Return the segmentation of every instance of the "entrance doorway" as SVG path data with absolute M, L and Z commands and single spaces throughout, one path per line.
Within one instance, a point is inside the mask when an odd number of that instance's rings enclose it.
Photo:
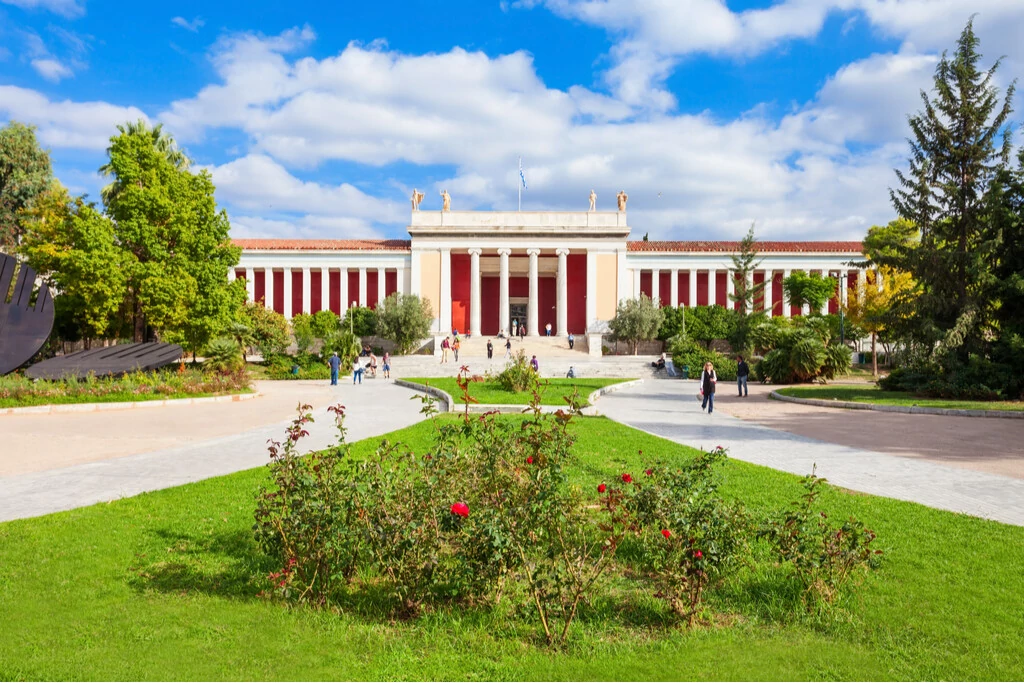
M 509 326 L 511 331 L 513 321 L 518 321 L 518 325 L 527 325 L 527 304 L 525 301 L 521 303 L 510 302 L 509 307 Z

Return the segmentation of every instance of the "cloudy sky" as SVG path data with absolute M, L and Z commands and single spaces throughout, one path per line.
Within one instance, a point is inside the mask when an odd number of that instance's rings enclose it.
M 1024 0 L 428 0 L 314 3 L 260 0 L 134 5 L 98 0 L 0 0 L 0 123 L 13 119 L 36 125 L 61 180 L 73 191 L 97 198 L 103 181 L 96 173 L 116 124 L 140 118 L 162 123 L 198 163 L 211 171 L 237 237 L 405 237 L 412 187 L 426 192 L 423 209 L 440 209 L 439 190 L 448 188 L 454 209 L 515 209 L 520 155 L 528 184 L 522 209 L 585 209 L 591 187 L 598 193 L 598 209 L 613 209 L 615 192 L 628 191 L 630 223 L 637 237 L 647 231 L 653 239 L 725 239 L 740 236 L 753 221 L 762 239 L 859 239 L 870 225 L 893 218 L 887 192 L 907 154 L 907 115 L 919 109 L 919 90 L 929 89 L 936 62 L 974 12 L 986 66 L 1002 55 L 1001 85 L 1024 73 Z

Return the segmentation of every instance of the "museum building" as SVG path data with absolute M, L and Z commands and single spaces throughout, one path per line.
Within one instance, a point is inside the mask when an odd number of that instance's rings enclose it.
M 408 240 L 235 239 L 242 252 L 239 264 L 228 277 L 245 279 L 250 300 L 259 301 L 290 319 L 295 314 L 328 309 L 340 315 L 350 306 L 375 306 L 392 293 L 415 294 L 430 301 L 437 334 L 455 330 L 472 335 L 495 335 L 516 325 L 526 325 L 528 335 L 544 334 L 549 323 L 554 336 L 603 331 L 620 301 L 644 294 L 666 306 L 728 305 L 735 286 L 731 257 L 739 252 L 737 241 L 631 241 L 626 211 L 553 212 L 419 211 L 412 210 Z M 795 270 L 834 276 L 841 285 L 823 312 L 837 312 L 840 298 L 856 287 L 860 273 L 848 264 L 863 258 L 861 242 L 827 241 L 758 242 L 759 262 L 752 281 L 766 285 L 753 307 L 786 317 L 802 312 L 785 300 L 781 281 Z

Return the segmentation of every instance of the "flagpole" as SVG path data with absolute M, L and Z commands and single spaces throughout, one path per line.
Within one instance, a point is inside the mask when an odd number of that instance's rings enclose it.
M 521 195 L 522 185 L 521 181 L 517 181 L 518 193 L 518 205 L 517 212 L 521 212 Z M 519 169 L 521 175 L 522 168 L 521 159 L 521 155 L 519 158 Z

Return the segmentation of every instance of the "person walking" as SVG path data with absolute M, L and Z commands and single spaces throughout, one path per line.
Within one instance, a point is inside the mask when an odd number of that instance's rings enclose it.
M 518 323 L 517 319 L 513 319 L 512 322 L 512 336 L 514 337 L 518 336 Z
M 364 372 L 364 369 L 359 363 L 357 359 L 354 363 L 353 372 L 353 384 L 357 383 L 361 384 Z
M 506 352 L 504 356 L 505 360 L 510 360 L 512 356 L 512 347 L 511 338 L 506 340 L 506 344 L 505 346 Z
M 447 335 L 441 343 L 441 359 L 440 363 L 448 363 L 448 351 L 450 348 L 449 336 L 448 338 Z
M 749 372 L 749 367 L 743 356 L 738 356 L 739 361 L 737 367 L 737 385 L 740 398 L 741 397 L 748 397 L 747 387 Z
M 521 341 L 525 339 L 526 333 L 526 329 L 524 325 L 520 323 L 519 326 L 519 333 L 520 339 Z
M 534 371 L 539 374 L 539 363 L 537 359 L 536 355 L 533 355 L 530 362 L 531 367 Z
M 568 346 L 571 351 L 574 347 L 574 337 L 573 333 L 570 332 L 568 335 Z
M 460 338 L 456 335 L 453 340 L 452 349 L 455 363 L 459 361 L 459 352 L 461 345 Z
M 385 352 L 382 361 L 382 365 L 383 375 L 385 379 L 390 379 L 390 356 L 389 352 Z
M 328 360 L 328 364 L 330 368 L 330 377 L 332 386 L 336 386 L 338 383 L 338 379 L 341 360 L 336 351 Z
M 549 322 L 548 322 L 545 327 L 546 335 L 547 337 L 551 337 L 552 327 L 551 323 Z
M 492 360 L 493 356 L 493 344 L 491 339 L 488 339 L 486 347 L 487 353 L 487 358 Z
M 717 376 L 711 362 L 706 362 L 701 375 L 701 390 L 703 395 L 702 406 L 702 410 L 706 410 L 709 415 L 713 413 L 714 405 L 714 397 L 717 380 Z

